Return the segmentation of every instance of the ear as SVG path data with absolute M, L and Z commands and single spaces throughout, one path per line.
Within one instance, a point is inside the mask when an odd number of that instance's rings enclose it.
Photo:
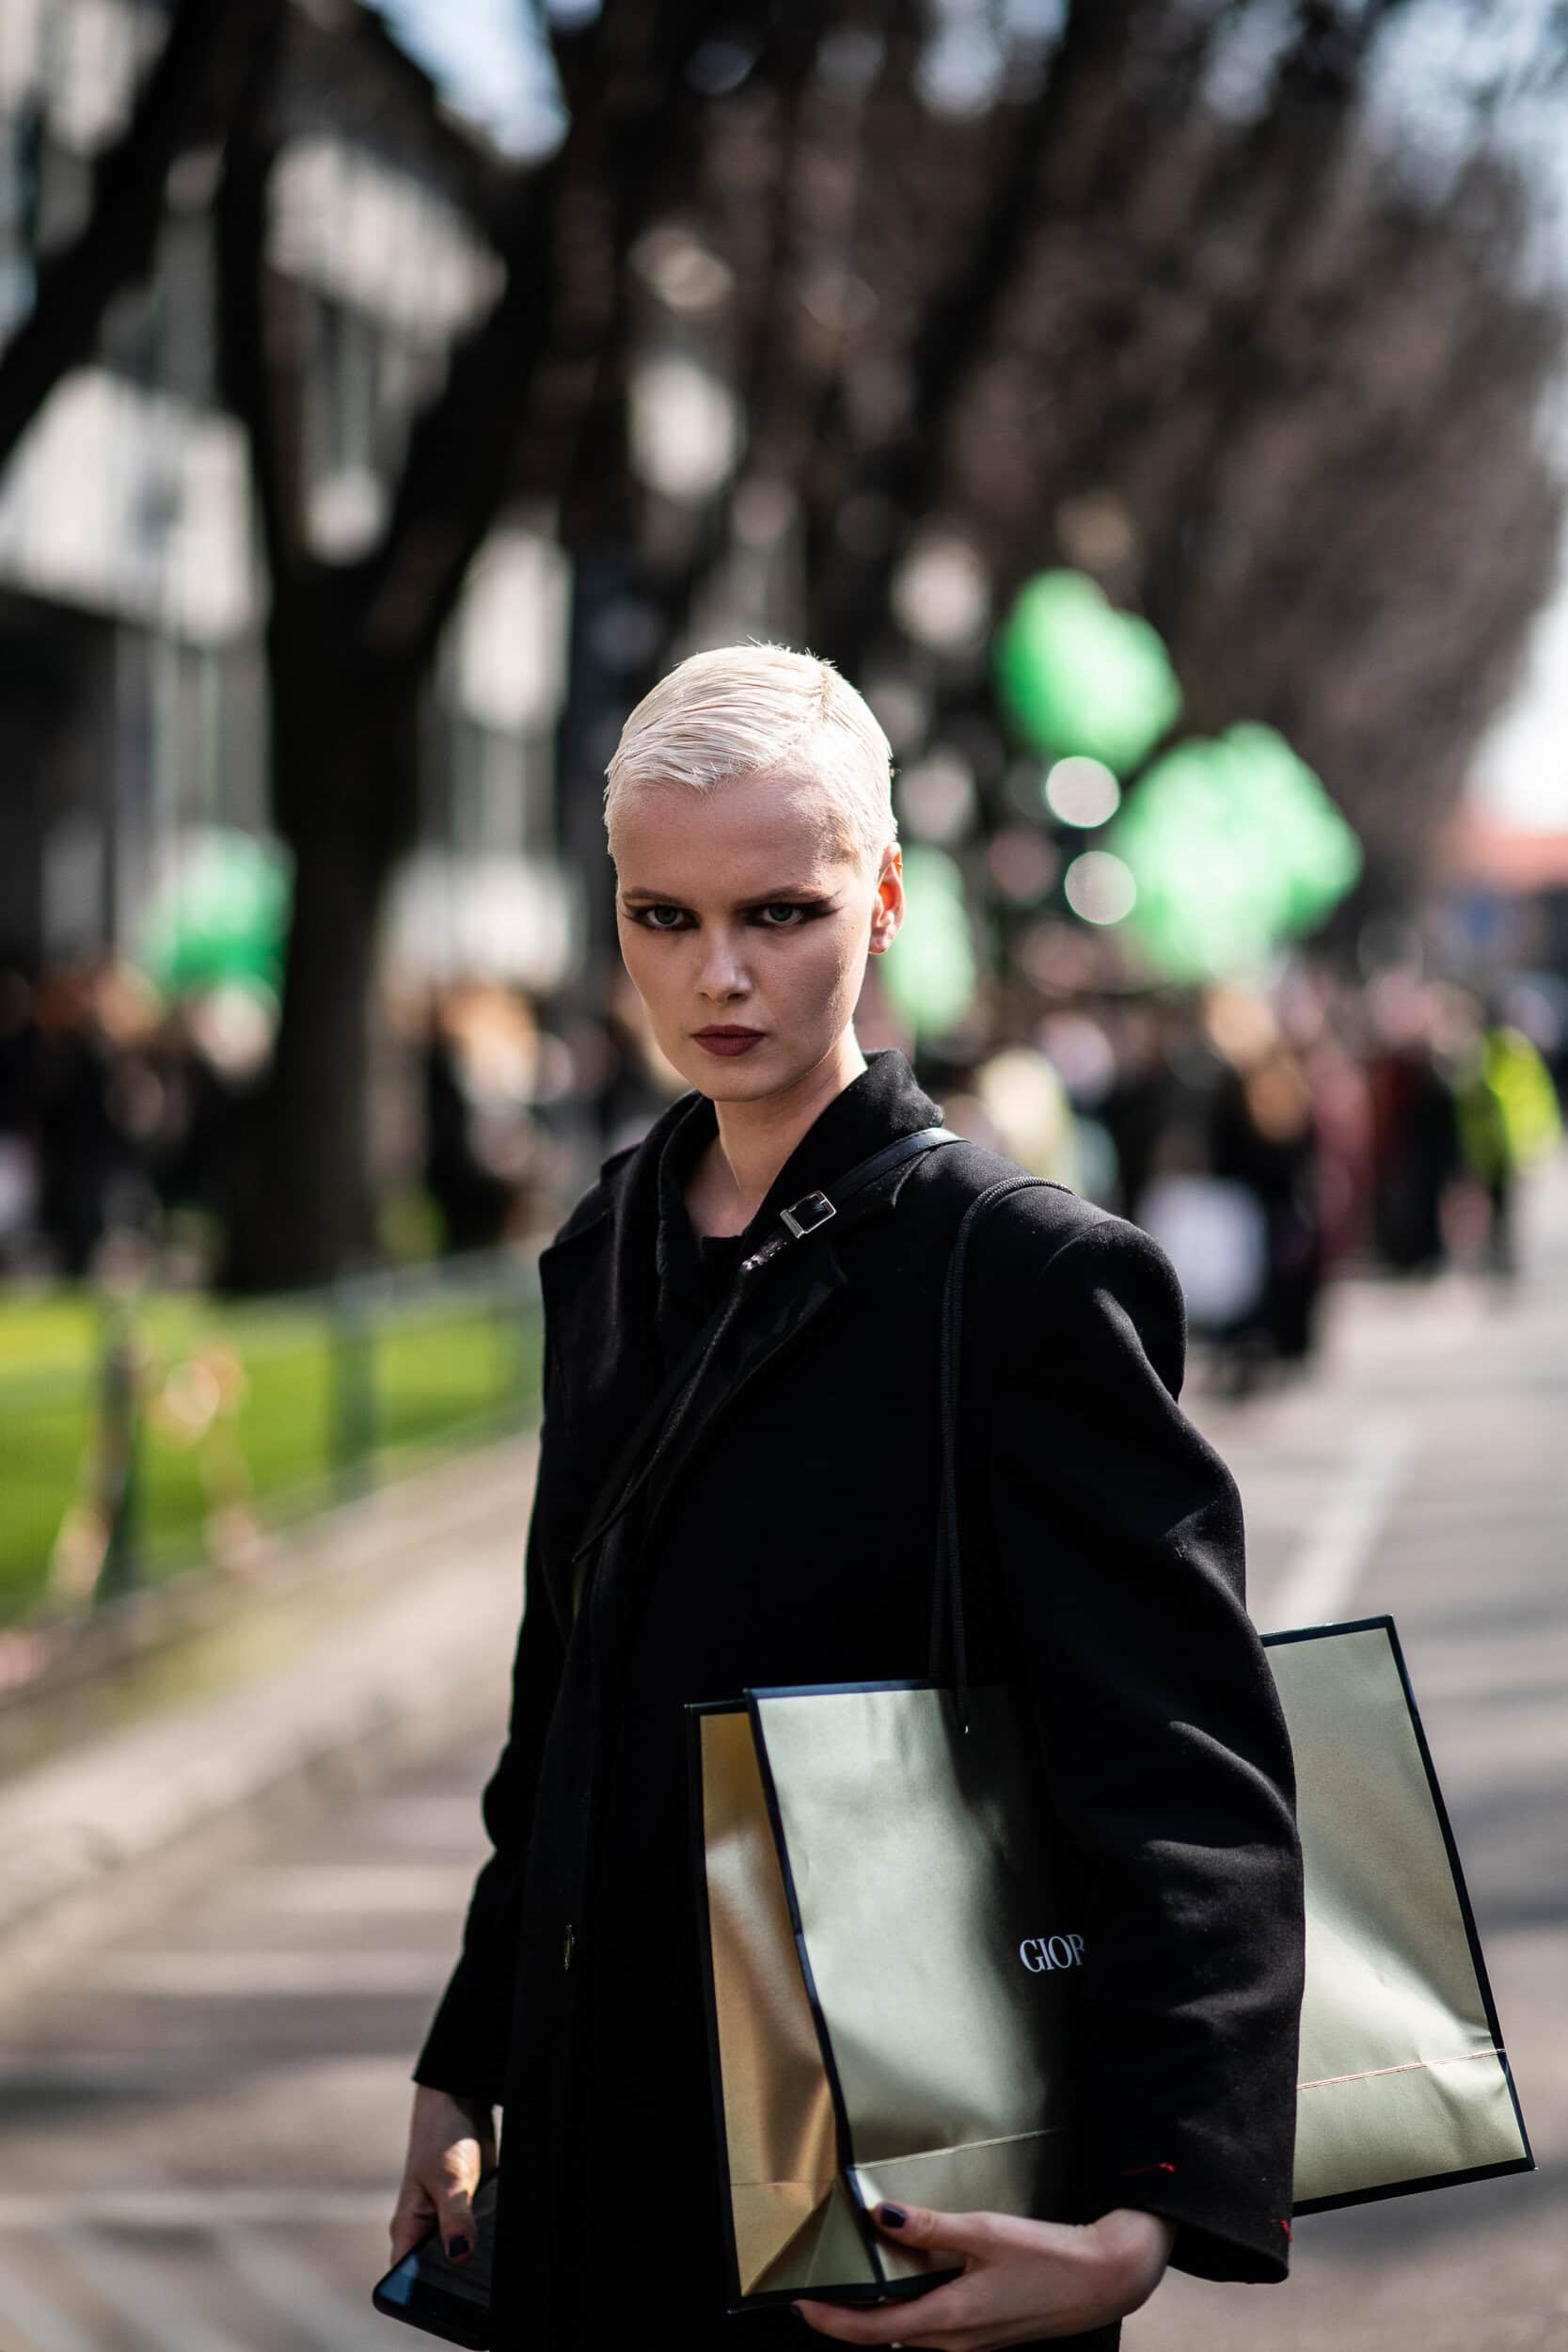
M 882 853 L 873 914 L 869 946 L 872 953 L 883 953 L 891 944 L 901 924 L 904 909 L 901 850 L 896 841 L 887 845 Z

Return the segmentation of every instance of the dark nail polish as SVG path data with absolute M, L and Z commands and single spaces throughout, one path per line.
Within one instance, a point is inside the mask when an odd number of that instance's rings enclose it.
M 883 2226 L 895 2230 L 900 2229 L 906 2226 L 908 2217 L 904 2210 L 894 2205 L 884 2205 L 880 2211 L 880 2219 Z
M 467 2257 L 468 2250 L 467 2241 L 463 2236 L 453 2235 L 448 2239 L 446 2249 L 449 2258 L 454 2261 L 462 2260 Z

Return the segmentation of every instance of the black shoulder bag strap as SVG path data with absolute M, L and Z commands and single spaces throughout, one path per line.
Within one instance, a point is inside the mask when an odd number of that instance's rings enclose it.
M 961 1731 L 969 1729 L 969 1690 L 957 1477 L 958 1389 L 964 1266 L 973 1228 L 990 1203 L 1023 1188 L 1049 1184 L 1050 1180 L 1021 1174 L 990 1185 L 971 1202 L 959 1223 L 948 1262 L 942 1295 L 940 1367 L 940 1401 L 942 1438 L 942 1486 L 934 1581 L 929 1673 L 931 1681 L 941 1684 L 949 1664 Z
M 589 1532 L 570 1556 L 574 1570 L 573 1614 L 579 1609 L 587 1573 L 586 1557 L 629 1506 L 666 1453 L 700 1385 L 709 1360 L 749 1289 L 752 1278 L 784 1250 L 822 1229 L 849 1200 L 903 1160 L 964 1138 L 941 1125 L 901 1135 L 856 1165 L 826 1191 L 813 1190 L 778 1213 L 784 1232 L 769 1236 L 741 1263 L 731 1290 L 673 1366 L 636 1426 L 603 1486 L 589 1518 Z M 633 1476 L 633 1469 L 644 1448 L 657 1438 L 651 1453 Z

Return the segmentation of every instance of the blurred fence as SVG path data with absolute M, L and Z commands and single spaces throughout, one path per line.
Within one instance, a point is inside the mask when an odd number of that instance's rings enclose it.
M 342 1282 L 327 1290 L 251 1304 L 165 1295 L 103 1303 L 79 1295 L 0 1305 L 0 1622 L 87 1608 L 200 1558 L 241 1565 L 261 1529 L 308 1513 L 437 1454 L 526 1423 L 538 1413 L 539 1295 L 532 1263 L 500 1252 Z

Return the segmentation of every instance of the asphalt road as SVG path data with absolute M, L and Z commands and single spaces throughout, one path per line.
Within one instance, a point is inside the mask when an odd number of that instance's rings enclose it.
M 1458 1277 L 1419 1290 L 1354 1285 L 1338 1297 L 1323 1367 L 1307 1386 L 1238 1406 L 1196 1406 L 1238 1471 L 1248 1506 L 1255 1612 L 1265 1628 L 1390 1609 L 1397 1616 L 1461 1844 L 1541 2171 L 1301 2223 L 1293 2279 L 1284 2289 L 1213 2288 L 1173 2277 L 1128 2330 L 1130 2352 L 1435 2352 L 1568 2344 L 1568 1607 L 1563 1563 L 1568 1507 L 1568 1182 L 1535 1202 L 1527 1277 L 1510 1297 Z M 444 1976 L 482 1843 L 476 1797 L 499 1740 L 499 1716 L 440 1758 L 367 1793 L 332 1795 L 290 1828 L 0 2013 L 0 2352 L 385 2352 L 406 2338 L 371 2311 L 411 2093 L 406 2072 Z

